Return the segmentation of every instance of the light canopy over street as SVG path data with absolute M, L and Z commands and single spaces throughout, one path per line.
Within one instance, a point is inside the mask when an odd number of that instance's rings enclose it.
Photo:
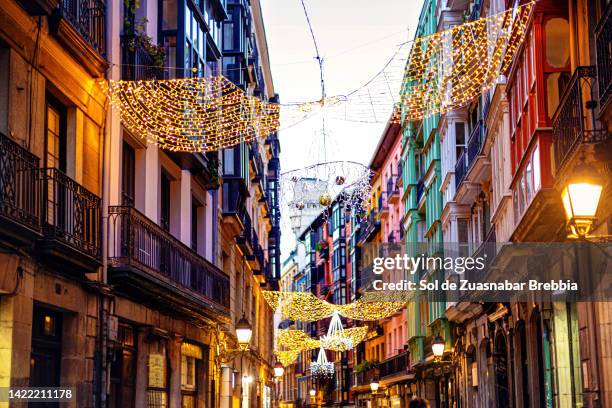
M 612 407 L 610 340 L 612 336 L 612 184 L 612 3 L 608 0 L 387 0 L 383 2 L 350 0 L 0 0 L 0 407 L 169 408 L 436 407 Z

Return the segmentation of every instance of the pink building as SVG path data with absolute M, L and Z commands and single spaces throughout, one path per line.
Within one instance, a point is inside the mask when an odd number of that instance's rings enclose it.
M 402 240 L 401 229 L 404 208 L 400 195 L 402 179 L 401 177 L 402 167 L 400 163 L 401 155 L 401 126 L 397 123 L 388 122 L 379 141 L 370 164 L 370 169 L 375 173 L 374 178 L 381 187 L 381 192 L 378 198 L 378 208 L 381 226 L 381 240 L 382 244 L 398 243 Z M 407 328 L 406 311 L 402 310 L 392 317 L 385 319 L 382 323 L 384 331 L 384 351 L 383 356 L 385 360 L 402 352 L 406 339 Z M 404 277 L 392 272 L 389 276 L 384 276 L 384 280 L 388 282 L 398 282 Z

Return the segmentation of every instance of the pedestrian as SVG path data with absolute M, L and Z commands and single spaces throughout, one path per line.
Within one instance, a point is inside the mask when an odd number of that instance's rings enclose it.
M 429 408 L 429 402 L 425 400 L 416 396 L 414 396 L 410 402 L 409 404 L 409 408 Z

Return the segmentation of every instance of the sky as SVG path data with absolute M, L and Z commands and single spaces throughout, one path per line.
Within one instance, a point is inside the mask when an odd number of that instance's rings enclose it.
M 380 70 L 394 53 L 400 44 L 412 39 L 421 9 L 422 0 L 304 0 L 324 64 L 324 76 L 327 95 L 345 94 L 359 87 Z M 279 94 L 281 103 L 300 102 L 318 100 L 321 96 L 319 69 L 313 42 L 300 0 L 260 0 L 263 14 L 275 92 Z M 326 134 L 325 160 L 349 160 L 368 164 L 384 128 L 385 123 L 371 124 L 342 121 L 328 118 L 325 122 Z M 324 160 L 321 131 L 322 121 L 319 115 L 279 132 L 281 147 L 281 172 L 301 168 Z M 283 230 L 282 257 L 286 257 L 295 244 L 291 231 Z

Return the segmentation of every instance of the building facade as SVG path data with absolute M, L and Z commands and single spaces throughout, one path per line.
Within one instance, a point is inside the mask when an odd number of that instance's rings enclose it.
M 190 1 L 5 1 L 0 3 L 0 62 L 2 73 L 0 104 L 0 146 L 2 154 L 0 196 L 2 262 L 0 305 L 3 356 L 0 377 L 3 386 L 71 386 L 78 396 L 68 406 L 89 407 L 270 406 L 273 399 L 272 313 L 261 295 L 262 288 L 275 288 L 280 269 L 278 183 L 280 146 L 275 133 L 222 153 L 186 153 L 165 151 L 136 137 L 125 128 L 97 82 L 102 79 L 154 80 L 225 74 L 247 93 L 269 101 L 278 100 L 273 87 L 260 2 Z M 234 324 L 245 316 L 254 329 L 249 349 L 239 353 Z M 241 52 L 246 57 L 238 69 L 228 66 L 233 52 Z M 242 19 L 233 26 L 235 15 Z

